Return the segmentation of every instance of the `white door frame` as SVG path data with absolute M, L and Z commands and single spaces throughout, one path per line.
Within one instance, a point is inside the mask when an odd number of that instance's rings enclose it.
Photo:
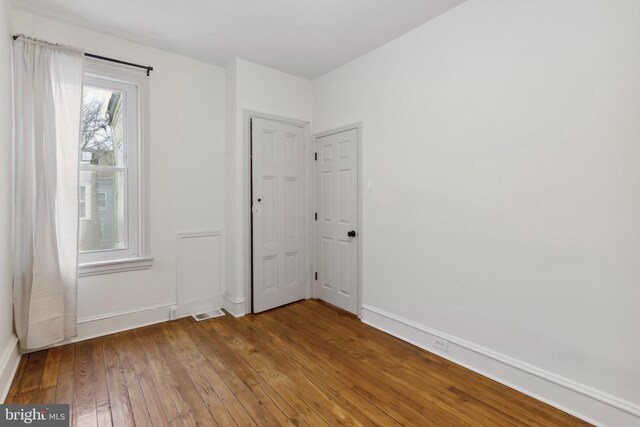
M 306 232 L 308 260 L 305 269 L 306 291 L 306 298 L 311 298 L 312 292 L 313 266 L 309 260 L 313 259 L 312 247 L 313 243 L 312 238 L 313 229 L 312 210 L 313 193 L 312 188 L 315 171 L 313 163 L 313 152 L 311 148 L 311 129 L 310 122 L 244 109 L 243 114 L 243 150 L 245 154 L 243 160 L 243 174 L 244 178 L 243 199 L 243 229 L 244 251 L 242 260 L 244 273 L 244 280 L 243 289 L 245 304 L 245 313 L 252 313 L 252 272 L 253 268 L 252 263 L 252 205 L 251 194 L 252 182 L 251 159 L 251 133 L 250 122 L 252 118 L 258 118 L 286 123 L 297 127 L 304 128 L 305 174 L 305 216 L 307 220 Z
M 313 134 L 313 150 L 317 153 L 317 139 L 323 137 L 346 131 L 357 129 L 357 147 L 358 151 L 357 162 L 357 233 L 358 242 L 357 265 L 357 317 L 361 318 L 363 291 L 363 251 L 364 247 L 363 240 L 364 236 L 363 229 L 363 170 L 362 163 L 363 149 L 362 151 L 363 127 L 362 122 L 359 122 Z M 314 275 L 317 270 L 319 265 L 318 254 L 318 246 L 319 242 L 318 237 L 317 222 L 313 220 L 313 236 L 312 238 L 313 246 L 311 254 L 313 261 L 313 267 Z M 312 195 L 314 212 L 318 211 L 317 201 L 315 192 L 317 181 L 317 162 L 313 163 L 313 191 Z M 313 280 L 313 298 L 318 298 L 318 282 Z

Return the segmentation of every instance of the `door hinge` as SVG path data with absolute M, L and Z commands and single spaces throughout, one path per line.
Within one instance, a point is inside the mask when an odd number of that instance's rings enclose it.
M 315 279 L 317 282 L 318 278 L 318 274 L 319 273 L 315 272 Z
M 316 162 L 318 158 L 317 153 L 318 155 L 317 151 L 315 154 L 314 152 L 314 159 Z
M 316 211 L 315 213 L 315 221 L 319 220 L 318 219 L 318 215 Z

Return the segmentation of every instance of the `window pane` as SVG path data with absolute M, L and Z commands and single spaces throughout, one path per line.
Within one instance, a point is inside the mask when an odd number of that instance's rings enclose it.
M 126 248 L 125 235 L 126 222 L 125 207 L 125 177 L 124 172 L 101 172 L 80 170 L 80 219 L 79 248 L 81 252 L 111 249 L 122 249 Z
M 82 122 L 81 155 L 81 164 L 89 164 L 103 166 L 124 166 L 124 127 L 123 120 L 124 96 L 123 92 L 84 86 L 83 95 Z

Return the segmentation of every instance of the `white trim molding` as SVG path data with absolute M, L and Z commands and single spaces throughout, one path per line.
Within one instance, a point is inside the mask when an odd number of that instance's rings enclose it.
M 133 329 L 167 321 L 170 320 L 170 307 L 176 304 L 172 301 L 129 310 L 85 317 L 78 320 L 78 335 L 55 345 L 56 346 L 72 343 Z
M 84 277 L 107 274 L 139 270 L 150 269 L 153 265 L 153 258 L 149 257 L 135 257 L 137 258 L 104 261 L 81 264 L 79 266 L 78 273 L 78 277 Z
M 228 292 L 224 294 L 224 303 L 223 308 L 233 316 L 237 318 L 245 315 L 245 298 L 235 298 Z
M 21 357 L 18 346 L 18 338 L 14 335 L 12 335 L 0 358 L 0 403 L 4 402 L 8 394 L 12 382 L 18 367 Z
M 601 426 L 623 426 L 640 425 L 640 407 L 632 403 L 547 371 L 456 337 L 403 318 L 374 307 L 362 304 L 362 321 L 371 326 L 494 380 L 593 424 Z M 443 339 L 449 342 L 446 353 L 435 346 L 436 339 Z

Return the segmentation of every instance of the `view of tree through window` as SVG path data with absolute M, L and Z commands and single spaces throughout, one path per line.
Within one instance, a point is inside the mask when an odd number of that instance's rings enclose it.
M 83 252 L 126 248 L 126 223 L 125 207 L 126 203 L 126 175 L 124 105 L 124 92 L 86 86 L 83 93 L 80 172 L 80 221 L 79 250 Z

